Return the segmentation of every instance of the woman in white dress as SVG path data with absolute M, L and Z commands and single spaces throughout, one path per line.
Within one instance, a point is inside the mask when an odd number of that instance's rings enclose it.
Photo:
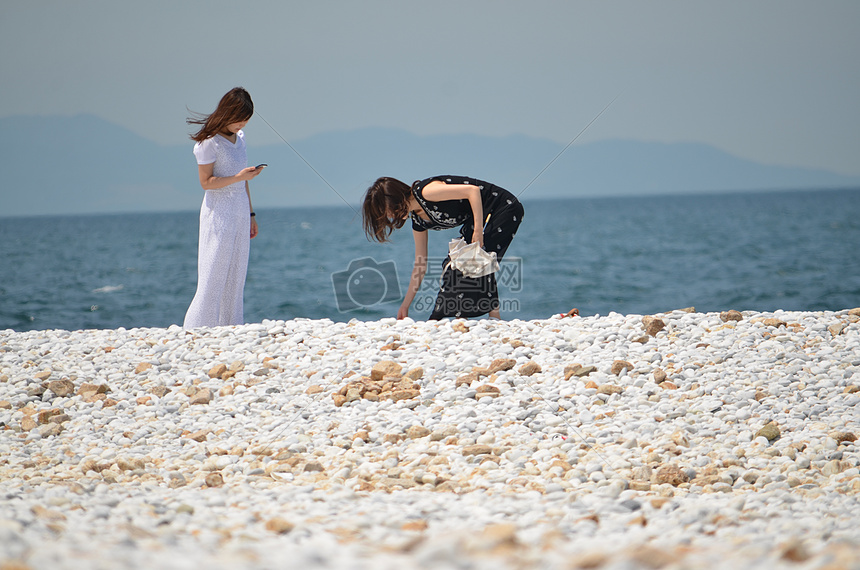
M 200 183 L 205 192 L 199 221 L 198 278 L 197 290 L 185 317 L 184 328 L 244 324 L 243 295 L 249 254 L 250 240 L 257 235 L 258 229 L 251 203 L 248 181 L 256 177 L 264 166 L 248 168 L 243 129 L 253 114 L 253 103 L 246 89 L 236 87 L 223 96 L 213 114 L 188 118 L 188 124 L 201 125 L 201 129 L 190 137 L 196 142 L 193 151 L 197 159 Z

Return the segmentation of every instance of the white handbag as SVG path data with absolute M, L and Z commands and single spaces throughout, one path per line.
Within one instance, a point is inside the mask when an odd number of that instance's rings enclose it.
M 462 272 L 466 277 L 476 278 L 485 276 L 498 271 L 499 265 L 495 252 L 487 252 L 476 242 L 467 244 L 463 238 L 452 239 L 449 245 L 449 255 L 450 261 L 445 270 L 449 267 L 453 267 Z

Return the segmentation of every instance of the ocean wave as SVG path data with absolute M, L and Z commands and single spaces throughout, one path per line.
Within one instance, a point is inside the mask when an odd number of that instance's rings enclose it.
M 92 293 L 110 293 L 118 291 L 124 289 L 124 285 L 118 285 L 114 286 L 110 285 L 108 286 L 101 287 L 92 290 Z

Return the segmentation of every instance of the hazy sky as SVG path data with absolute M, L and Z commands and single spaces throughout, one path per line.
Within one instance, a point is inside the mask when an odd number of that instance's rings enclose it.
M 855 0 L 814 2 L 787 0 L 761 1 L 479 1 L 387 2 L 295 1 L 17 1 L 0 2 L 0 116 L 93 113 L 162 144 L 187 142 L 186 109 L 210 113 L 222 94 L 237 84 L 250 90 L 258 111 L 290 142 L 320 132 L 374 126 L 397 127 L 419 134 L 470 133 L 489 135 L 523 134 L 568 143 L 616 94 L 624 93 L 579 141 L 619 138 L 664 142 L 691 141 L 708 143 L 738 156 L 770 164 L 823 168 L 845 174 L 860 175 L 860 2 Z M 280 141 L 264 123 L 254 119 L 246 131 L 251 145 Z

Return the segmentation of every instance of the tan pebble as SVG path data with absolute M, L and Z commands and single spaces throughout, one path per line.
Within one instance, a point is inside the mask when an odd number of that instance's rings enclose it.
M 459 387 L 463 385 L 469 386 L 473 382 L 477 380 L 478 376 L 474 373 L 469 373 L 458 377 L 455 381 L 455 387 Z
M 665 324 L 662 319 L 651 316 L 642 316 L 642 322 L 645 327 L 646 333 L 651 336 L 656 336 L 658 332 L 659 332 L 665 328 Z
M 426 520 L 416 520 L 407 522 L 402 525 L 401 529 L 405 531 L 414 531 L 421 532 L 426 531 L 429 525 Z
M 618 376 L 624 371 L 629 371 L 633 370 L 633 366 L 630 362 L 622 360 L 615 360 L 611 366 L 611 373 Z
M 572 376 L 574 376 L 577 371 L 582 368 L 582 364 L 572 364 L 570 365 L 566 365 L 564 369 L 564 379 L 565 381 L 569 380 Z
M 190 399 L 190 405 L 196 405 L 209 404 L 212 400 L 212 394 L 208 388 L 200 388 Z
M 513 359 L 496 359 L 492 361 L 489 367 L 489 371 L 493 373 L 510 370 L 516 365 L 516 361 Z
M 860 391 L 860 386 L 854 385 L 846 387 L 843 391 L 843 393 L 848 394 L 855 393 L 859 391 Z
M 160 398 L 164 397 L 171 392 L 170 388 L 166 386 L 156 386 L 150 390 L 150 394 L 151 393 Z
M 57 409 L 51 409 L 49 410 L 44 410 L 37 413 L 37 419 L 39 424 L 46 424 L 50 422 L 51 418 L 62 413 Z
M 290 532 L 295 528 L 294 524 L 280 517 L 276 517 L 267 521 L 265 525 L 266 530 L 279 534 L 286 534 Z
M 658 509 L 662 508 L 665 504 L 669 503 L 669 499 L 665 497 L 655 497 L 650 500 L 650 503 L 653 508 Z
M 530 360 L 524 364 L 520 367 L 518 371 L 520 375 L 527 376 L 531 376 L 542 371 L 541 367 L 537 363 L 532 360 Z
M 376 363 L 371 370 L 371 380 L 381 380 L 384 376 L 391 375 L 395 375 L 399 377 L 401 374 L 402 366 L 394 361 L 387 360 Z
M 465 333 L 469 331 L 469 328 L 461 321 L 457 321 L 452 324 L 452 328 L 453 330 L 458 332 Z
M 430 441 L 441 441 L 452 437 L 457 435 L 458 431 L 456 427 L 451 425 L 444 427 L 437 430 L 431 433 Z M 444 457 L 443 455 L 438 457 Z
M 222 387 L 219 391 L 219 396 L 228 396 L 233 394 L 235 390 L 234 386 L 230 385 L 229 385 Z
M 723 322 L 727 322 L 732 321 L 739 322 L 743 320 L 743 317 L 742 313 L 736 310 L 725 311 L 720 313 L 720 318 Z
M 780 556 L 781 559 L 789 561 L 793 563 L 803 563 L 810 559 L 812 556 L 801 542 L 792 542 L 785 544 L 782 548 L 782 553 Z
M 787 323 L 786 322 L 776 318 L 766 318 L 763 322 L 765 326 L 777 328 L 782 327 L 786 327 Z
M 619 386 L 609 384 L 605 384 L 598 387 L 597 392 L 601 394 L 611 395 L 614 394 L 619 394 L 623 392 L 623 388 Z
M 847 326 L 845 323 L 836 323 L 828 326 L 828 330 L 833 337 L 838 336 L 843 333 L 843 332 Z
M 48 387 L 49 390 L 59 397 L 64 397 L 72 395 L 74 392 L 74 385 L 71 381 L 67 379 L 49 382 Z
M 208 372 L 208 376 L 211 378 L 220 378 L 228 369 L 226 364 L 220 363 L 213 366 Z
M 11 409 L 12 405 L 10 401 L 6 400 L 0 400 L 0 409 Z
M 337 394 L 333 394 L 332 396 L 334 403 L 335 407 L 341 407 L 346 401 L 346 397 L 345 395 Z
M 839 432 L 835 434 L 834 433 L 833 437 L 839 444 L 847 442 L 851 443 L 857 441 L 857 437 L 854 433 L 850 432 Z
M 357 387 L 352 387 L 347 390 L 346 397 L 346 402 L 352 402 L 361 399 L 361 388 Z
M 41 437 L 46 438 L 53 436 L 59 435 L 63 431 L 63 427 L 61 425 L 52 423 L 50 424 L 42 425 L 37 428 Z
M 136 366 L 135 370 L 135 374 L 139 374 L 152 368 L 152 364 L 148 362 L 141 362 Z
M 198 442 L 202 442 L 206 441 L 210 430 L 201 430 L 186 436 L 190 439 Z
M 842 466 L 840 460 L 831 460 L 824 465 L 821 469 L 822 475 L 829 477 L 837 474 L 842 471 Z
M 662 568 L 676 563 L 680 561 L 680 557 L 676 554 L 668 550 L 649 545 L 640 545 L 630 553 L 630 557 L 636 566 L 646 568 Z
M 517 528 L 515 524 L 511 523 L 497 523 L 486 526 L 481 534 L 481 538 L 490 542 L 490 546 L 494 547 L 505 544 L 516 544 L 516 534 Z
M 136 457 L 129 459 L 118 459 L 116 464 L 118 468 L 124 471 L 130 471 L 141 470 L 145 469 L 146 462 L 145 458 Z
M 52 372 L 51 370 L 44 370 L 39 372 L 34 375 L 34 378 L 41 381 L 44 381 L 51 376 Z
M 215 472 L 206 475 L 205 479 L 205 483 L 207 487 L 218 487 L 222 486 L 224 482 L 221 473 Z
M 462 454 L 465 456 L 492 454 L 492 447 L 488 445 L 484 444 L 477 444 L 475 445 L 470 445 L 463 447 Z
M 577 556 L 576 560 L 573 564 L 572 568 L 587 570 L 595 569 L 603 567 L 610 560 L 610 554 L 606 552 L 591 551 Z
M 424 374 L 423 368 L 419 367 L 409 370 L 405 375 L 404 373 L 404 378 L 407 378 L 413 381 L 416 381 L 422 378 Z
M 580 378 L 590 375 L 592 373 L 597 371 L 597 368 L 594 366 L 583 366 L 576 370 L 573 375 Z
M 368 431 L 364 430 L 359 430 L 361 431 L 356 432 L 352 439 L 355 440 L 355 439 L 359 439 L 365 442 L 369 442 L 370 439 Z
M 661 382 L 658 386 L 666 390 L 674 390 L 678 389 L 678 386 L 672 382 L 668 381 Z
M 493 374 L 488 367 L 476 367 L 478 366 L 472 368 L 471 374 L 475 375 L 478 378 L 490 376 Z
M 651 487 L 650 482 L 646 481 L 630 481 L 628 487 L 630 489 L 636 491 L 650 491 Z
M 587 383 L 586 381 L 585 388 L 588 389 L 595 389 L 599 388 L 599 386 L 596 382 L 592 381 L 588 381 Z
M 410 439 L 416 439 L 424 437 L 430 435 L 431 431 L 423 426 L 415 425 L 410 427 L 406 431 L 406 436 Z
M 420 395 L 420 390 L 397 390 L 388 393 L 386 397 L 396 402 L 402 400 L 415 398 Z
M 685 433 L 681 430 L 677 430 L 671 435 L 671 439 L 676 445 L 684 447 L 689 447 L 689 441 Z
M 84 382 L 78 389 L 77 392 L 78 395 L 84 396 L 88 394 L 101 393 L 106 393 L 108 390 L 107 386 L 103 384 L 96 384 Z
M 656 384 L 660 384 L 667 379 L 667 373 L 663 369 L 658 367 L 653 371 L 654 380 Z
M 38 518 L 45 520 L 54 521 L 66 521 L 66 516 L 62 512 L 48 509 L 39 505 L 37 505 L 31 508 L 31 512 Z
M 634 479 L 642 481 L 650 481 L 653 474 L 652 468 L 647 465 L 636 467 L 633 471 L 633 475 Z
M 667 484 L 675 486 L 688 482 L 689 478 L 687 474 L 677 466 L 673 464 L 661 466 L 656 472 L 653 477 L 656 484 Z
M 756 438 L 761 437 L 765 437 L 769 441 L 773 441 L 779 438 L 781 434 L 779 429 L 775 423 L 771 422 L 762 427 L 755 435 Z
M 500 397 L 500 390 L 498 387 L 491 385 L 481 385 L 476 388 L 475 398 L 478 399 L 485 396 L 496 397 Z

